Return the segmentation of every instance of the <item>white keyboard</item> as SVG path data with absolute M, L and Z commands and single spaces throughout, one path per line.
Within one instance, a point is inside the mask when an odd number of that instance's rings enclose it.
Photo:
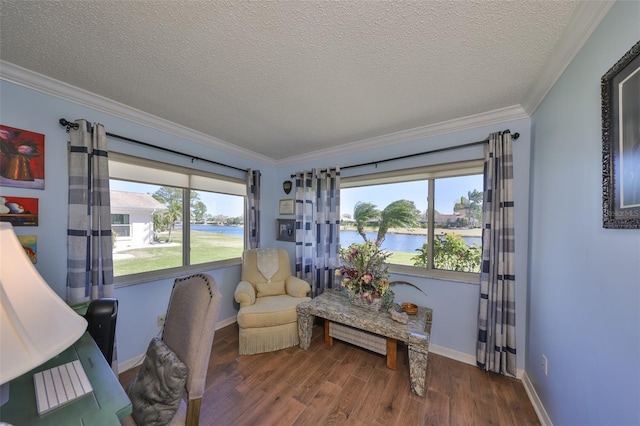
M 79 360 L 76 360 L 71 362 L 34 374 L 34 381 L 36 393 L 37 407 L 37 411 L 40 416 L 68 402 L 70 402 L 92 391 L 92 387 Z

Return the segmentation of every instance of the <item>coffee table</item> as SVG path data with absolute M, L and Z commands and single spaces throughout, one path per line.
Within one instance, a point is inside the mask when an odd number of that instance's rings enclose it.
M 387 312 L 377 312 L 351 304 L 345 291 L 330 289 L 310 301 L 301 303 L 297 307 L 300 348 L 309 349 L 312 333 L 313 317 L 325 318 L 325 344 L 333 345 L 333 338 L 343 339 L 331 333 L 331 323 L 336 323 L 386 338 L 387 368 L 395 369 L 397 341 L 403 341 L 408 347 L 411 389 L 417 396 L 424 396 L 425 390 L 426 369 L 432 319 L 432 308 L 419 307 L 417 314 L 409 316 L 408 324 L 403 324 L 392 320 Z

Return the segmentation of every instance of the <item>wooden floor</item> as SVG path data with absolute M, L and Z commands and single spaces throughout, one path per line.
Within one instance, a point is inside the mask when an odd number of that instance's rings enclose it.
M 333 347 L 324 346 L 322 327 L 314 326 L 311 347 L 305 351 L 295 347 L 276 352 L 249 356 L 238 356 L 238 326 L 234 324 L 216 331 L 200 418 L 201 425 L 482 425 L 539 425 L 536 414 L 520 381 L 491 373 L 486 373 L 475 367 L 433 354 L 429 355 L 426 382 L 426 397 L 416 397 L 410 390 L 407 348 L 399 344 L 397 370 L 388 370 L 383 356 L 336 340 Z M 133 377 L 136 370 L 130 370 L 119 375 L 124 387 Z

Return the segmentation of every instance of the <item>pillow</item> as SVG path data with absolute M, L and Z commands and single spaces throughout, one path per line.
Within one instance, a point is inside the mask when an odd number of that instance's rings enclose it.
M 284 281 L 275 281 L 273 282 L 259 283 L 256 285 L 257 291 L 257 297 L 271 296 L 280 295 L 286 294 Z
M 136 377 L 130 385 L 127 391 L 133 406 L 133 418 L 138 425 L 152 426 L 168 424 L 175 414 L 183 394 L 187 376 L 187 367 L 165 343 L 159 338 L 153 338 L 149 345 L 142 365 Z

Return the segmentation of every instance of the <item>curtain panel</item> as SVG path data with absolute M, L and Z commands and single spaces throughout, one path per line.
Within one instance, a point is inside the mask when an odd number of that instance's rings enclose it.
M 515 295 L 515 261 L 512 137 L 509 132 L 491 134 L 485 150 L 482 249 L 482 256 L 478 321 L 477 365 L 487 371 L 516 376 Z
M 105 297 L 113 297 L 114 291 L 111 222 L 107 142 L 105 128 L 99 124 L 92 124 L 84 120 L 77 120 L 78 128 L 69 130 L 70 135 L 69 156 L 69 186 L 67 248 L 67 299 L 68 303 L 73 304 Z
M 295 177 L 296 253 L 295 265 L 296 276 L 309 282 L 311 286 L 311 298 L 323 293 L 326 288 L 335 288 L 335 270 L 339 265 L 340 187 L 340 175 L 339 166 L 333 169 L 323 170 L 318 169 L 297 173 Z
M 254 249 L 259 247 L 260 243 L 260 200 L 261 172 L 258 170 L 254 170 L 248 169 L 246 178 L 247 192 L 247 198 L 245 216 L 245 249 Z

